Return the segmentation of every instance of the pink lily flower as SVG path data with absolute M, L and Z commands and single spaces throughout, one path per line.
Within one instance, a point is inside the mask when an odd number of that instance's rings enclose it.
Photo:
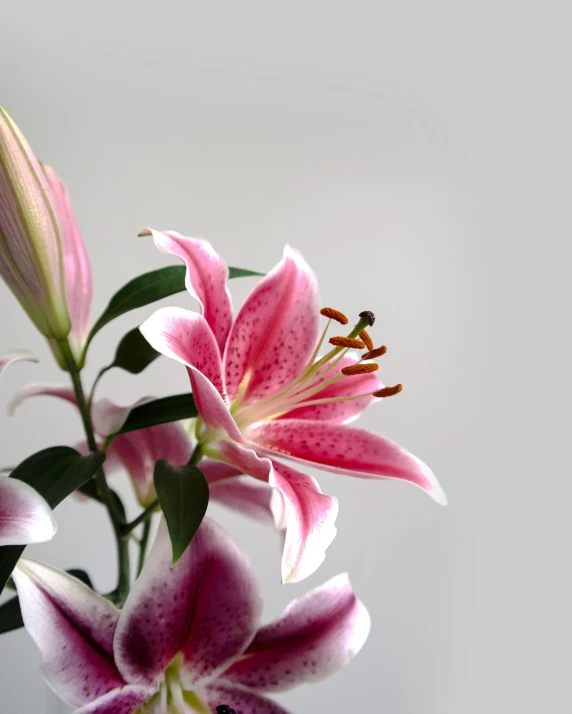
M 369 312 L 349 336 L 335 336 L 330 341 L 333 348 L 322 358 L 318 357 L 331 321 L 347 323 L 345 315 L 328 308 L 319 310 L 316 278 L 302 257 L 287 246 L 282 261 L 256 286 L 232 321 L 232 307 L 226 285 L 227 266 L 206 242 L 181 236 L 177 233 L 150 231 L 160 250 L 179 256 L 187 266 L 187 289 L 200 300 L 203 315 L 174 307 L 158 309 L 139 329 L 155 350 L 187 366 L 195 402 L 200 415 L 196 434 L 204 454 L 271 485 L 275 492 L 272 505 L 277 526 L 287 528 L 282 566 L 283 581 L 298 581 L 313 573 L 325 558 L 325 551 L 335 536 L 336 499 L 322 493 L 315 479 L 283 464 L 281 459 L 361 478 L 402 480 L 415 484 L 443 505 L 447 499 L 429 467 L 400 446 L 386 438 L 350 425 L 372 401 L 398 393 L 400 386 L 385 389 L 376 376 L 377 363 L 372 360 L 384 353 L 385 347 L 374 349 L 369 334 L 363 331 Z M 325 330 L 320 334 L 320 312 L 330 318 Z M 367 347 L 367 353 L 359 357 L 349 349 Z
M 26 483 L 0 473 L 0 546 L 9 545 L 22 545 L 47 541 L 51 539 L 56 534 L 56 524 L 50 507 L 41 495 Z M 17 361 L 33 361 L 37 362 L 37 358 L 30 352 L 26 350 L 11 350 L 0 355 L 0 375 L 7 366 Z
M 121 610 L 71 576 L 46 565 L 22 559 L 14 573 L 25 626 L 42 654 L 42 672 L 50 688 L 79 714 L 132 714 L 139 711 L 160 714 L 214 714 L 223 704 L 241 714 L 287 714 L 286 710 L 265 696 L 329 676 L 353 659 L 368 637 L 370 622 L 366 609 L 355 596 L 345 574 L 293 601 L 276 621 L 259 629 L 262 604 L 255 578 L 248 562 L 220 526 L 206 519 L 178 564 L 171 568 L 171 544 L 163 521 L 147 562 Z

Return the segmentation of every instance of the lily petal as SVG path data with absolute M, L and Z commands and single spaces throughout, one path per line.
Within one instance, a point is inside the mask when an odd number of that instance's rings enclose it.
M 322 391 L 309 398 L 315 400 L 342 398 L 343 401 L 336 401 L 304 407 L 300 407 L 284 414 L 281 418 L 309 419 L 340 423 L 348 423 L 358 418 L 367 406 L 376 399 L 371 394 L 383 387 L 375 372 L 371 372 L 348 377 L 328 386 Z M 356 355 L 348 354 L 343 357 L 335 367 L 328 371 L 329 362 L 319 370 L 318 374 L 323 373 L 324 377 L 315 384 L 318 384 L 340 374 L 343 368 L 356 364 L 360 360 Z M 343 399 L 347 397 L 354 397 L 362 394 L 368 395 L 355 399 Z
M 108 450 L 108 461 L 111 457 L 114 466 L 119 462 L 127 471 L 133 483 L 139 503 L 144 507 L 148 506 L 157 498 L 153 482 L 153 476 L 155 463 L 162 458 L 177 466 L 185 465 L 191 457 L 192 449 L 189 437 L 181 423 L 172 422 L 122 434 L 115 438 Z
M 66 385 L 53 385 L 46 383 L 29 383 L 15 393 L 8 406 L 8 414 L 13 415 L 17 407 L 31 397 L 40 396 L 49 396 L 58 398 L 71 403 L 77 406 L 77 401 L 73 389 Z
M 174 231 L 161 232 L 151 229 L 144 229 L 152 234 L 155 244 L 162 252 L 175 255 L 184 261 L 187 269 L 185 284 L 188 292 L 200 302 L 204 317 L 214 334 L 221 353 L 223 352 L 232 321 L 232 302 L 227 285 L 228 275 L 228 267 L 221 257 L 216 253 L 208 241 L 201 239 L 186 237 Z
M 125 684 L 113 661 L 112 646 L 113 637 L 120 613 L 114 605 L 72 576 L 45 565 L 29 560 L 21 559 L 13 574 L 19 597 L 25 627 L 40 650 L 42 657 L 42 671 L 46 680 L 59 697 L 72 706 L 82 706 Z
M 223 530 L 207 518 L 202 524 L 190 545 L 175 566 L 171 567 L 172 550 L 166 526 L 163 520 L 148 559 L 124 606 L 116 633 L 114 647 L 118 667 L 129 682 L 152 686 L 160 681 L 166 668 L 178 653 L 182 653 L 181 672 L 183 687 L 187 678 L 191 690 L 197 681 L 228 665 L 229 661 L 246 647 L 256 630 L 261 608 L 257 585 L 248 562 Z
M 221 358 L 213 332 L 204 318 L 196 313 L 176 307 L 165 307 L 158 310 L 140 326 L 140 330 L 144 337 L 155 350 L 166 356 L 176 360 L 189 367 L 194 367 L 208 378 L 217 389 L 220 395 L 224 395 Z
M 153 398 L 148 396 L 138 400 L 134 404 L 122 406 L 117 404 L 106 398 L 100 399 L 92 404 L 91 414 L 92 422 L 95 432 L 102 436 L 106 436 L 117 433 L 120 431 L 131 411 L 135 408 L 152 400 Z
M 313 477 L 295 470 L 283 464 L 273 461 L 273 469 L 268 482 L 278 491 L 282 498 L 271 500 L 277 527 L 286 528 L 286 532 L 282 562 L 282 581 L 286 583 L 299 582 L 315 572 L 324 560 L 326 550 L 334 539 L 337 531 L 335 524 L 338 512 L 338 503 L 337 498 L 323 495 L 317 482 Z
M 217 502 L 232 510 L 269 525 L 274 525 L 274 520 L 271 508 L 272 489 L 268 486 L 247 476 L 236 476 L 209 485 L 211 501 Z M 204 467 L 201 462 L 201 469 L 204 473 Z
M 218 683 L 206 687 L 204 698 L 212 711 L 216 711 L 216 707 L 224 704 L 236 710 L 237 714 L 290 714 L 290 712 L 275 702 L 263 696 L 238 686 L 216 682 Z
M 274 453 L 301 463 L 309 463 L 321 469 L 363 478 L 382 478 L 403 480 L 414 484 L 426 492 L 437 502 L 443 505 L 447 503 L 446 497 L 435 476 L 425 463 L 391 440 L 363 429 L 349 426 L 309 420 L 284 419 L 259 423 L 250 430 L 250 435 L 258 450 L 270 454 Z
M 51 509 L 43 497 L 30 486 L 22 481 L 0 474 L 0 546 L 9 545 L 21 545 L 33 543 L 38 543 L 50 540 L 56 534 L 56 524 Z
M 79 358 L 90 328 L 90 315 L 92 299 L 92 273 L 89 258 L 81 235 L 72 210 L 69 196 L 65 186 L 50 166 L 42 165 L 43 172 L 52 191 L 53 200 L 52 205 L 58 225 L 63 248 L 64 276 L 67 300 L 72 326 L 69 337 L 75 355 Z
M 111 691 L 95 700 L 91 703 L 75 711 L 74 714 L 132 714 L 136 711 L 139 711 L 139 705 L 143 704 L 153 697 L 156 693 L 156 689 L 152 687 L 146 687 L 129 685 Z
M 236 317 L 229 336 L 224 359 L 227 391 L 232 402 L 240 389 L 246 389 L 243 396 L 245 403 L 274 393 L 291 380 L 300 374 L 310 359 L 318 338 L 319 307 L 316 278 L 300 254 L 287 246 L 282 260 L 266 277 L 261 280 L 250 294 Z
M 342 574 L 291 602 L 277 620 L 261 629 L 243 655 L 220 677 L 251 689 L 275 692 L 288 690 L 303 683 L 319 681 L 329 676 L 347 664 L 360 650 L 368 637 L 370 626 L 370 618 L 366 609 L 353 592 L 347 575 Z
M 11 364 L 18 361 L 24 361 L 39 362 L 38 358 L 31 352 L 27 350 L 10 350 L 0 354 L 0 376 L 5 368 Z

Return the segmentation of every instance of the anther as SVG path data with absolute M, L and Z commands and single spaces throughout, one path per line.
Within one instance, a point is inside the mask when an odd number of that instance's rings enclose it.
M 364 342 L 366 347 L 370 351 L 374 349 L 374 345 L 373 341 L 370 336 L 364 328 L 359 334 L 360 339 Z
M 216 710 L 217 714 L 236 714 L 235 710 L 230 708 L 226 705 L 220 705 L 216 707 Z
M 374 359 L 383 355 L 387 352 L 387 346 L 382 346 L 372 350 L 366 353 L 362 356 L 362 360 Z
M 398 384 L 392 387 L 386 387 L 379 390 L 373 393 L 373 397 L 383 398 L 393 396 L 401 392 L 402 390 L 402 384 Z
M 369 311 L 363 311 L 359 313 L 359 317 L 367 320 L 371 328 L 375 321 L 375 316 L 373 312 Z
M 348 318 L 341 312 L 332 308 L 326 307 L 320 310 L 321 315 L 334 320 L 343 325 L 348 324 Z
M 377 363 L 369 363 L 365 364 L 359 364 L 351 365 L 346 367 L 341 370 L 342 374 L 349 376 L 353 375 L 373 372 L 378 370 L 379 366 Z
M 349 348 L 362 349 L 365 347 L 365 343 L 360 340 L 348 337 L 342 336 L 337 336 L 330 338 L 329 343 L 335 346 L 340 347 L 345 347 Z

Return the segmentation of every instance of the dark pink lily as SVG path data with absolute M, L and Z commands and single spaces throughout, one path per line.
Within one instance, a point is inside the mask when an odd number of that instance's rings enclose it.
M 326 549 L 335 536 L 336 498 L 323 495 L 315 479 L 281 463 L 282 458 L 310 466 L 363 478 L 405 480 L 421 488 L 441 504 L 447 500 L 431 470 L 413 455 L 387 438 L 349 425 L 374 399 L 390 394 L 377 378 L 371 352 L 361 357 L 351 353 L 348 346 L 365 346 L 344 336 L 324 357 L 319 357 L 326 331 L 320 332 L 320 314 L 316 278 L 300 254 L 286 247 L 282 261 L 255 287 L 234 319 L 226 283 L 227 267 L 207 242 L 173 233 L 148 230 L 160 250 L 179 256 L 187 266 L 186 288 L 201 302 L 202 315 L 174 307 L 160 309 L 141 326 L 141 332 L 156 350 L 186 365 L 199 415 L 196 434 L 204 454 L 271 485 L 274 489 L 273 509 L 277 525 L 287 528 L 282 566 L 283 581 L 299 581 L 313 572 L 324 559 Z
M 121 611 L 72 576 L 40 563 L 22 559 L 14 573 L 25 626 L 42 653 L 42 671 L 49 686 L 79 714 L 215 714 L 217 706 L 227 705 L 240 714 L 289 714 L 265 695 L 326 678 L 350 661 L 361 648 L 368 636 L 371 621 L 365 608 L 355 596 L 345 574 L 293 601 L 276 621 L 259 629 L 262 604 L 255 578 L 247 561 L 222 529 L 207 518 L 179 562 L 171 568 L 171 545 L 163 521 L 147 562 Z

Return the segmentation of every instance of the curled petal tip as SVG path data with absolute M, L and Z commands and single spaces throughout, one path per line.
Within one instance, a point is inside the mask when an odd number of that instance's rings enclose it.
M 140 229 L 137 233 L 138 237 L 144 237 L 151 236 L 153 231 L 149 227 L 145 227 Z

